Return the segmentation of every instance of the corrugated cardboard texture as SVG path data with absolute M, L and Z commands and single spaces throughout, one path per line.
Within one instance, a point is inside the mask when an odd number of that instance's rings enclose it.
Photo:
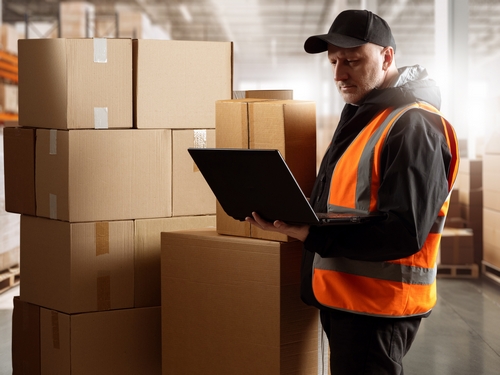
M 301 242 L 284 243 L 239 237 L 218 235 L 215 230 L 190 231 L 162 233 L 162 342 L 163 374 L 236 374 L 240 375 L 293 374 L 317 374 L 318 323 L 316 310 L 303 304 L 300 298 L 300 280 Z
M 19 39 L 19 124 L 23 126 L 62 129 L 95 129 L 94 108 L 108 108 L 108 128 L 131 128 L 133 124 L 132 69 L 132 41 L 128 39 L 107 39 L 107 62 L 103 63 L 94 62 L 94 40 L 90 38 L 65 39 L 57 38 L 53 39 Z
M 37 216 L 76 222 L 100 221 L 163 217 L 171 217 L 171 131 L 166 129 L 150 130 L 88 130 L 52 131 L 38 128 L 36 150 L 36 182 Z M 56 153 L 51 153 L 53 146 L 56 144 Z M 56 132 L 55 140 L 51 133 Z
M 180 130 L 174 129 L 172 132 L 172 146 L 173 150 L 172 157 L 172 216 L 214 215 L 216 210 L 215 207 L 215 197 L 187 150 L 189 148 L 200 148 L 215 147 L 215 129 L 186 129 Z
M 258 149 L 278 149 L 282 154 L 301 188 L 306 196 L 310 195 L 315 180 L 316 170 L 316 111 L 314 102 L 291 100 L 241 99 L 216 102 L 216 147 L 228 147 Z M 245 222 L 239 222 L 230 217 L 217 204 L 217 231 L 221 234 L 250 237 L 278 241 L 293 241 L 293 239 L 275 232 L 264 231 Z
M 135 127 L 140 128 L 201 128 L 215 128 L 215 104 L 216 100 L 230 99 L 232 94 L 232 42 L 150 40 L 134 40 L 135 102 Z
M 135 262 L 134 283 L 135 307 L 158 306 L 161 304 L 160 260 L 161 246 L 161 232 L 166 232 L 199 228 L 215 227 L 215 215 L 203 216 L 177 217 L 166 218 L 137 220 L 134 221 L 135 231 Z
M 69 315 L 42 308 L 40 312 L 41 346 L 41 374 L 101 375 L 118 374 L 129 375 L 146 374 L 157 375 L 161 374 L 161 346 L 160 307 L 130 309 Z
M 15 127 L 7 127 L 3 129 L 3 147 L 4 167 L 5 189 L 5 210 L 9 212 L 35 215 L 36 211 L 35 202 L 35 129 L 27 129 Z
M 111 309 L 130 308 L 134 306 L 134 228 L 133 221 L 115 221 L 107 223 L 71 223 L 22 215 L 21 220 L 21 260 L 23 272 L 23 280 L 21 288 L 21 298 L 28 302 L 67 313 L 71 313 Z M 107 250 L 103 252 L 102 241 L 97 235 L 105 224 L 110 229 L 107 240 Z
M 14 308 L 12 318 L 12 357 L 13 375 L 18 375 L 31 374 L 36 375 L 40 374 L 40 307 L 23 301 L 18 297 L 13 297 Z

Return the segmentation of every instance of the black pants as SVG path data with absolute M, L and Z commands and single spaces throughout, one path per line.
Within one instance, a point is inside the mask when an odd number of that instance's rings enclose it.
M 330 370 L 332 375 L 403 375 L 402 359 L 408 351 L 416 335 L 421 321 L 421 317 L 407 318 L 382 318 L 329 310 L 322 310 L 320 314 L 321 322 L 329 341 L 330 349 Z

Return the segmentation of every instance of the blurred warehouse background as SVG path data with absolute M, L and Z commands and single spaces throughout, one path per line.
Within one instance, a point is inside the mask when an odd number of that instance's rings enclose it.
M 263 89 L 293 89 L 295 99 L 313 100 L 317 102 L 318 132 L 328 140 L 342 106 L 334 85 L 325 55 L 313 56 L 304 53 L 303 44 L 308 36 L 327 31 L 337 13 L 347 8 L 369 9 L 386 19 L 391 26 L 397 43 L 397 62 L 399 66 L 419 64 L 427 68 L 430 75 L 439 82 L 443 92 L 443 111 L 454 124 L 464 145 L 462 152 L 480 155 L 483 142 L 494 130 L 499 117 L 498 101 L 500 101 L 498 63 L 500 59 L 500 2 L 495 0 L 173 0 L 89 0 L 85 2 L 87 13 L 83 36 L 215 41 L 234 41 L 234 90 Z M 53 37 L 72 37 L 62 26 L 62 1 L 50 0 L 2 0 L 2 18 L 4 23 L 15 25 L 19 33 L 28 38 Z

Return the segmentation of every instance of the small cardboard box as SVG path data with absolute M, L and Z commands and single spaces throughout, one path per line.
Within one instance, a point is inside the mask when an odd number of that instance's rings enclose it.
M 14 307 L 12 317 L 12 361 L 13 375 L 22 375 L 27 374 L 40 375 L 40 307 L 23 301 L 17 295 L 13 300 Z
M 474 263 L 474 254 L 473 233 L 471 229 L 448 228 L 444 228 L 441 239 L 440 250 L 440 263 L 446 265 L 466 265 Z
M 71 39 L 57 38 L 53 39 L 19 39 L 19 122 L 20 126 L 59 129 L 80 129 L 133 128 L 132 67 L 132 41 L 128 39 L 83 38 Z
M 493 210 L 500 211 L 500 153 L 498 154 L 485 154 L 483 161 L 483 195 L 484 207 L 488 208 Z
M 35 129 L 15 127 L 7 127 L 3 129 L 3 143 L 5 198 L 5 210 L 12 213 L 17 213 L 31 215 L 36 215 L 35 194 Z
M 291 100 L 293 99 L 293 90 L 288 90 L 282 89 L 284 90 L 239 90 L 233 91 L 233 99 L 242 99 L 253 98 L 268 99 Z
M 61 221 L 22 215 L 21 220 L 21 259 L 23 279 L 20 288 L 20 295 L 23 301 L 63 312 L 70 313 L 126 308 L 134 307 L 134 221 L 123 221 L 84 223 L 70 223 Z
M 223 148 L 276 149 L 281 152 L 297 181 L 306 196 L 310 195 L 316 174 L 316 111 L 315 102 L 291 100 L 240 99 L 220 101 L 216 102 L 216 147 Z M 239 222 L 228 216 L 217 203 L 217 232 L 223 234 L 283 241 L 294 240 L 278 233 L 264 231 L 245 222 Z
M 162 269 L 162 346 L 163 374 L 195 374 L 202 373 L 208 375 L 233 374 L 245 375 L 286 374 L 316 374 L 318 370 L 318 314 L 316 309 L 305 305 L 300 298 L 300 265 L 302 254 L 302 244 L 298 241 L 288 243 L 232 236 L 218 235 L 215 230 L 187 231 L 162 233 L 161 265 Z
M 158 306 L 161 304 L 160 260 L 161 248 L 161 232 L 166 232 L 202 228 L 215 228 L 215 215 L 210 215 L 206 216 L 175 217 L 165 218 L 134 220 L 134 226 L 135 232 L 134 281 L 135 307 Z
M 214 215 L 216 211 L 215 197 L 187 150 L 189 147 L 200 148 L 215 147 L 215 129 L 172 129 L 172 146 L 173 150 L 172 157 L 172 216 Z
M 123 130 L 56 130 L 38 129 L 36 145 L 36 198 L 37 216 L 73 222 L 85 222 L 164 217 L 171 217 L 171 131 L 166 129 L 146 130 L 131 129 Z
M 0 111 L 14 114 L 18 114 L 18 86 L 13 84 L 5 83 L 0 83 Z
M 102 375 L 116 374 L 127 375 L 147 374 L 156 375 L 161 375 L 161 323 L 160 307 L 143 308 L 96 312 L 69 315 L 53 310 L 40 308 L 40 324 L 41 374 Z
M 484 207 L 483 232 L 484 239 L 483 246 L 483 257 L 485 261 L 497 268 L 500 268 L 500 211 L 492 210 Z
M 20 36 L 16 28 L 13 24 L 2 23 L 0 29 L 1 36 L 0 41 L 1 45 L 1 49 L 13 55 L 18 55 L 18 40 Z
M 139 128 L 202 129 L 215 128 L 215 101 L 223 99 L 230 99 L 232 94 L 232 42 L 226 42 L 152 40 L 141 39 L 133 41 L 134 57 L 134 83 L 135 127 Z
M 60 33 L 62 38 L 79 38 L 92 37 L 94 28 L 92 23 L 95 19 L 95 5 L 87 1 L 67 1 L 65 2 L 60 2 L 59 7 Z

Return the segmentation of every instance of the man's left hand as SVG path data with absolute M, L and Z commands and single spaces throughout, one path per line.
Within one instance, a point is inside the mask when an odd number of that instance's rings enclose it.
M 264 230 L 278 232 L 297 239 L 304 242 L 309 233 L 310 225 L 291 225 L 286 223 L 282 221 L 277 220 L 273 222 L 266 221 L 255 212 L 252 212 L 252 217 L 246 217 L 244 220 Z

